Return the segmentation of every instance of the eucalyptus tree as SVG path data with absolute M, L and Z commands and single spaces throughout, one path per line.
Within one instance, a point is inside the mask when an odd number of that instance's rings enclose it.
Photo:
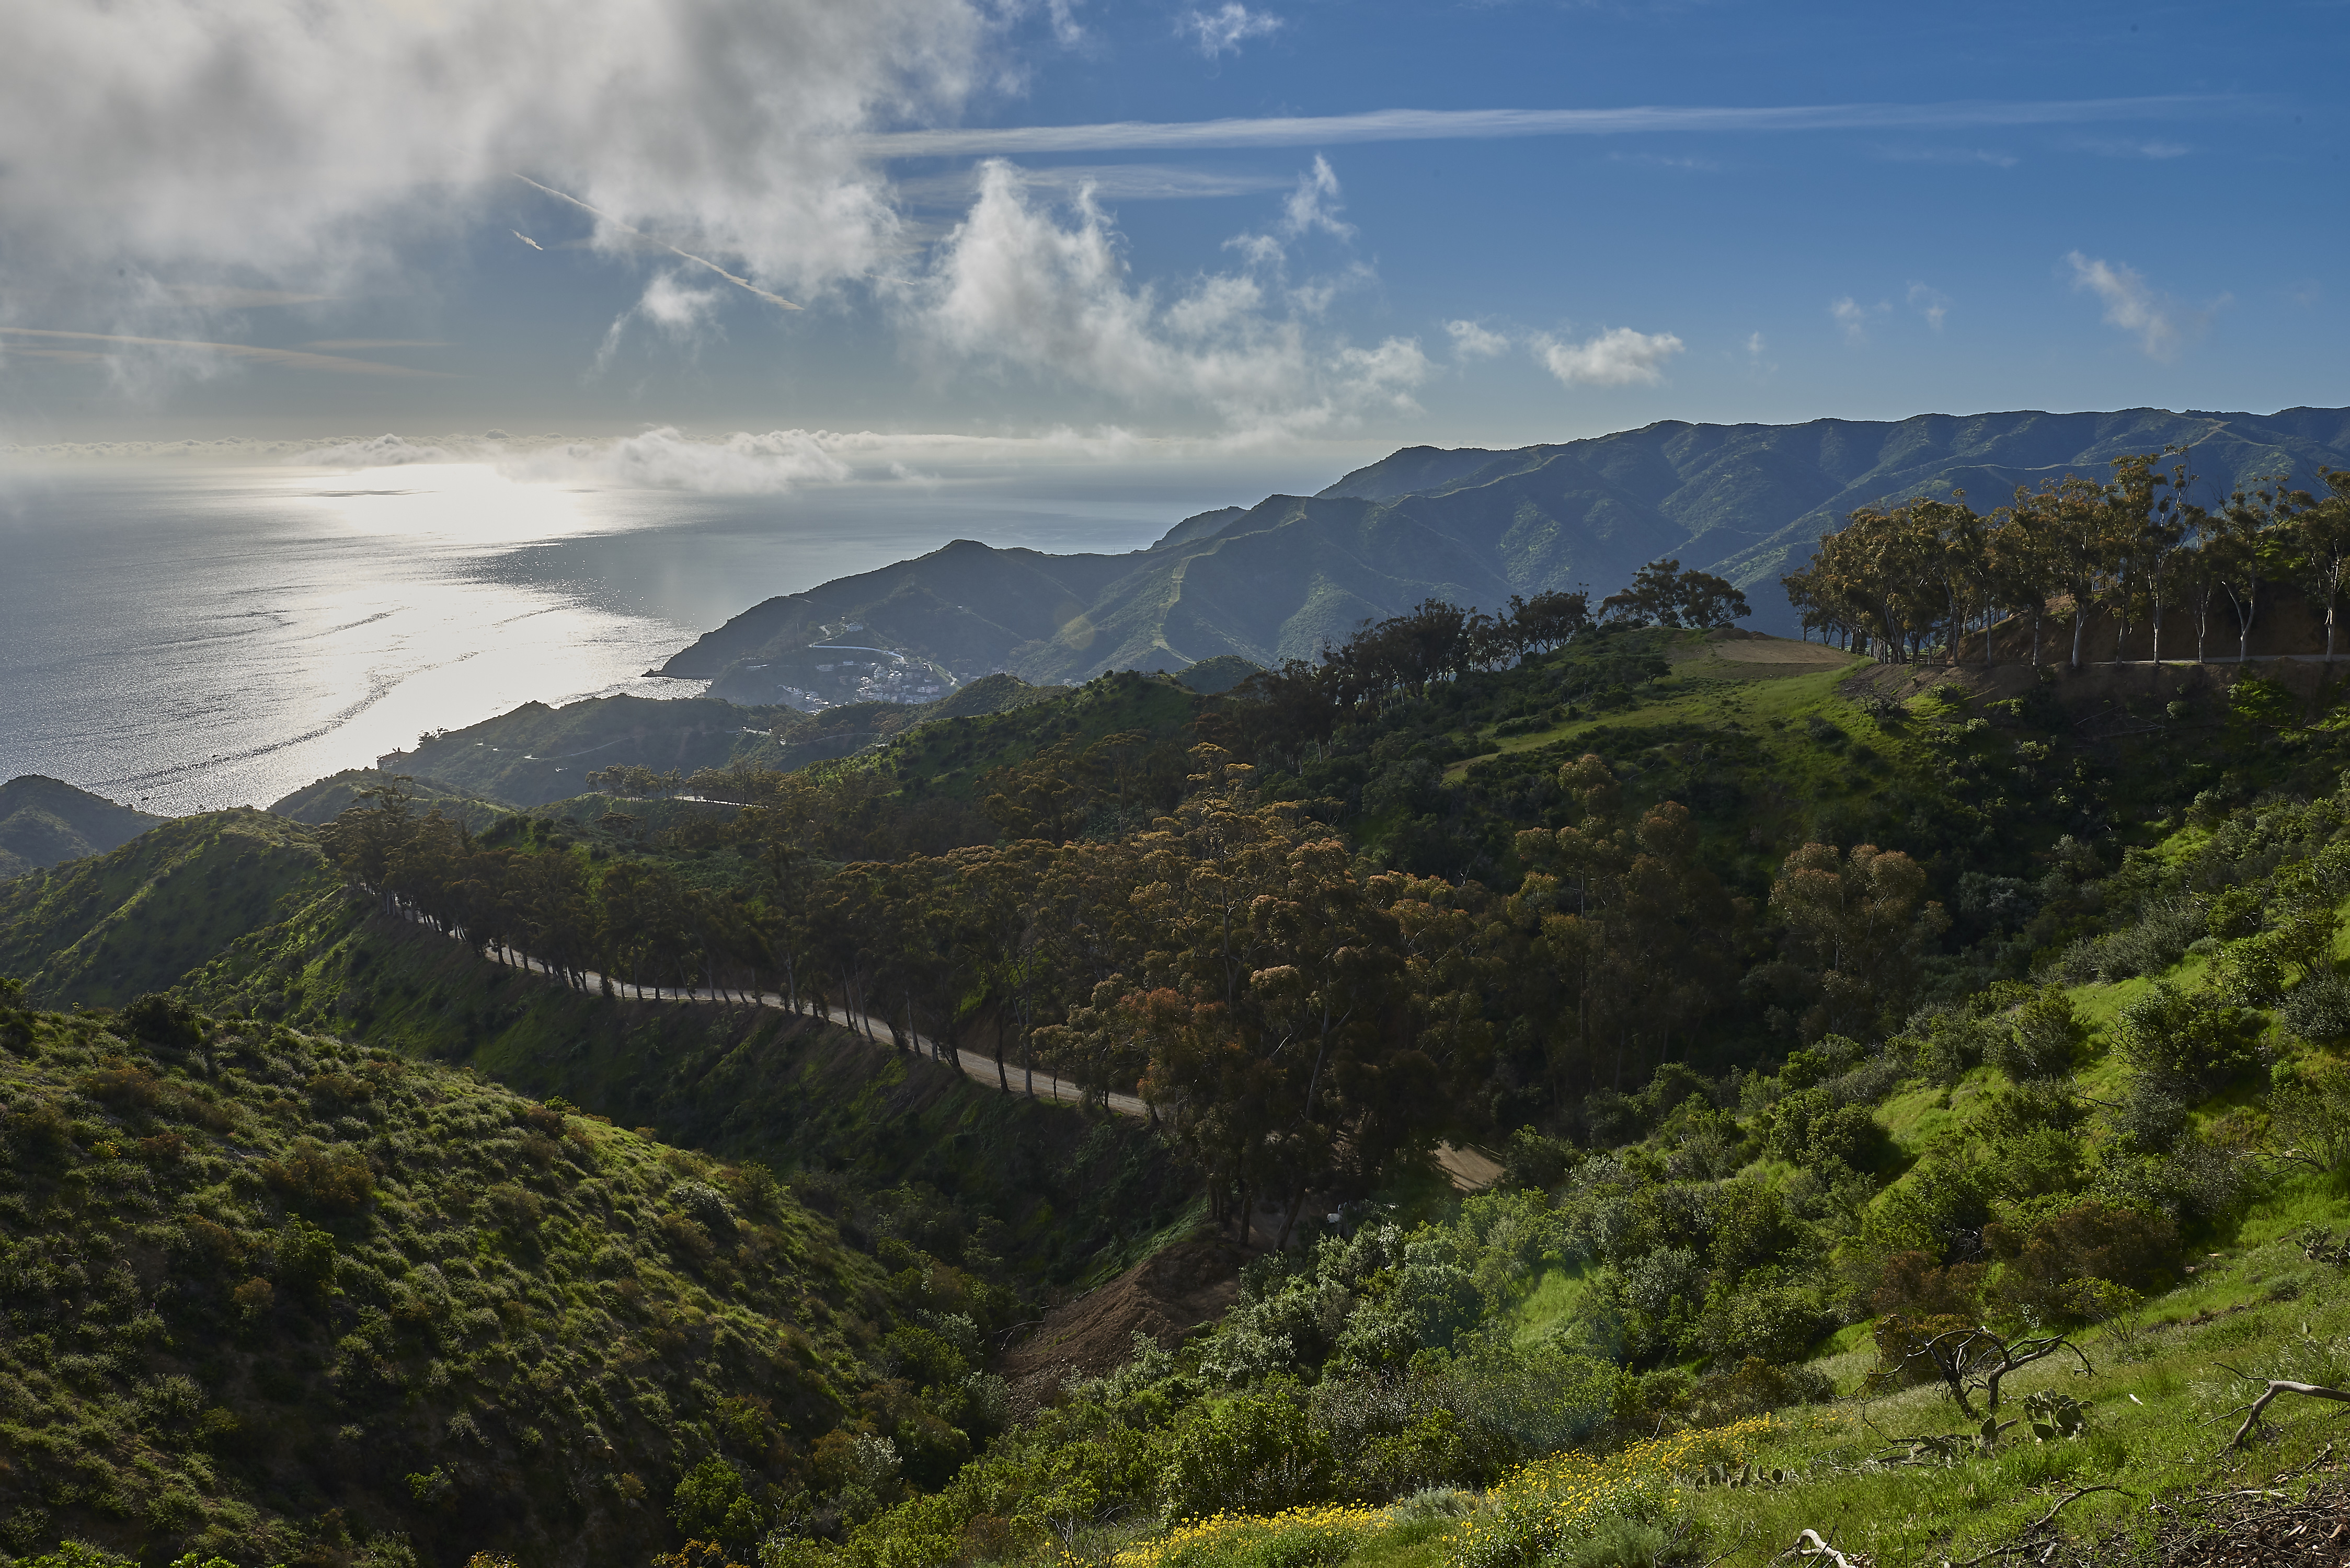
M 2211 576 L 2233 610 L 2239 630 L 2239 664 L 2249 659 L 2249 640 L 2261 607 L 2260 587 L 2290 571 L 2291 523 L 2295 508 L 2294 496 L 2283 489 L 2283 474 L 2255 478 L 2253 490 L 2234 492 L 2209 527 L 2206 545 Z
M 2350 587 L 2350 471 L 2322 467 L 2319 477 L 2327 493 L 2321 499 L 2303 493 L 2297 495 L 2294 523 L 2294 552 L 2301 586 L 2324 606 L 2325 655 L 2329 660 L 2334 658 L 2337 607 L 2346 587 Z

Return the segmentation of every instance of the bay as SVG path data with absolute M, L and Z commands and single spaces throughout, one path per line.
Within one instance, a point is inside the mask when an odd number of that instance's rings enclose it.
M 1135 550 L 1189 511 L 1223 503 L 1213 480 L 1122 485 L 1114 479 L 960 486 L 844 486 L 779 495 L 709 495 L 515 483 L 485 464 L 427 464 L 354 472 L 143 465 L 15 467 L 0 477 L 0 779 L 37 772 L 161 815 L 266 804 L 304 784 L 413 742 L 422 730 L 462 727 L 535 700 L 556 704 L 598 694 L 694 695 L 702 685 L 644 675 L 697 635 L 759 600 L 920 554 L 959 536 L 1060 552 Z

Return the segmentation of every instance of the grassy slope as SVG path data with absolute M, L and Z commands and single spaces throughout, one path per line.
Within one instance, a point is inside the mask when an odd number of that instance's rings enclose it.
M 1665 1477 L 1676 1517 L 1698 1521 L 1699 1558 L 1735 1568 L 1758 1568 L 1780 1556 L 1806 1527 L 1889 1568 L 1967 1558 L 2012 1541 L 2074 1488 L 2115 1487 L 2067 1507 L 2060 1528 L 2092 1562 L 2123 1563 L 2157 1552 L 2156 1532 L 2176 1517 L 2148 1509 L 2157 1501 L 2175 1509 L 2220 1490 L 2275 1486 L 2293 1496 L 2313 1482 L 2300 1472 L 2342 1441 L 2339 1406 L 2289 1397 L 2276 1405 L 2243 1451 L 2226 1446 L 2257 1384 L 2235 1373 L 2342 1386 L 2350 1381 L 2350 1282 L 2342 1265 L 2309 1260 L 2294 1237 L 2303 1227 L 2350 1224 L 2350 1190 L 2342 1179 L 2272 1166 L 2240 1219 L 2189 1239 L 2189 1278 L 2126 1316 L 2078 1334 L 2094 1375 L 2075 1362 L 2044 1361 L 2007 1379 L 2001 1415 L 2012 1419 L 2035 1392 L 2068 1394 L 2090 1407 L 2089 1430 L 2078 1439 L 2039 1442 L 2019 1427 L 1986 1452 L 1970 1442 L 1979 1419 L 1963 1417 L 1938 1385 L 1867 1397 L 1863 1378 L 1877 1362 L 1866 1322 L 1834 1334 L 1815 1363 L 1846 1397 L 1834 1405 L 1779 1411 L 1771 1436 L 1743 1450 L 1762 1472 L 1789 1472 L 1773 1485 L 1699 1487 L 1695 1471 Z M 1953 1166 L 1994 1152 L 1984 1117 L 2002 1075 L 1979 1067 L 1949 1091 L 1916 1080 L 1898 1087 L 1875 1111 L 1910 1168 L 1924 1154 Z M 2153 981 L 2070 987 L 2077 1015 L 2093 1025 L 2080 1082 L 2092 1096 L 2116 1094 L 2125 1073 L 2106 1034 L 2122 1004 Z M 1412 1527 L 1375 1532 L 1330 1560 L 1360 1568 L 1434 1568 L 1455 1562 L 1445 1532 Z M 1586 1280 L 1581 1269 L 1534 1275 L 1505 1324 L 1521 1345 L 1536 1342 L 1572 1317 Z M 1918 1464 L 1892 1438 L 1941 1433 L 1970 1440 L 1954 1458 Z M 2277 1030 L 2269 1038 L 2283 1070 L 2333 1057 Z M 2199 1122 L 2262 1099 L 2257 1089 L 2239 1085 L 2196 1107 Z M 1248 1549 L 1194 1552 L 1183 1568 L 1239 1567 Z M 2162 974 L 2172 984 L 2196 984 L 2208 961 L 2197 954 Z M 2157 848 L 2172 860 L 2206 836 L 2189 828 Z M 1778 1180 L 1787 1168 L 1759 1159 L 1741 1174 Z M 2350 929 L 2336 930 L 2334 958 L 2350 960 Z M 2092 1147 L 2108 1136 L 2101 1114 L 2085 1134 Z M 1878 1192 L 1875 1206 L 1891 1202 L 1907 1171 Z
M 313 896 L 331 881 L 310 829 L 267 814 L 244 808 L 171 821 L 102 857 L 12 882 L 0 890 L 0 972 L 29 980 L 34 997 L 99 1006 L 120 1005 L 148 991 L 164 990 L 240 936 L 280 916 L 286 899 Z
M 671 1536 L 662 1509 L 681 1470 L 721 1450 L 763 1483 L 789 1488 L 806 1470 L 806 1448 L 874 1385 L 858 1353 L 891 1309 L 879 1270 L 778 1189 L 616 1127 L 549 1111 L 474 1077 L 266 1024 L 231 1024 L 204 1050 L 144 1046 L 95 1016 L 14 1013 L 0 1028 L 0 1093 L 12 1154 L 0 1180 L 0 1533 L 18 1552 L 73 1534 L 161 1563 L 187 1549 L 247 1563 L 456 1562 L 483 1546 L 546 1563 L 635 1563 Z M 693 1180 L 726 1195 L 716 1227 L 688 1225 L 674 1194 Z
M 267 808 L 273 814 L 311 826 L 322 826 L 359 803 L 359 791 L 389 784 L 393 775 L 370 768 L 345 770 L 317 781 L 277 800 Z M 512 815 L 510 808 L 475 797 L 431 778 L 411 778 L 407 785 L 416 810 L 421 813 L 437 809 L 478 834 Z
M 0 784 L 0 879 L 112 849 L 163 820 L 40 775 L 24 775 Z
M 579 794 L 587 773 L 621 763 L 684 773 L 774 755 L 768 731 L 776 715 L 770 710 L 743 708 L 714 699 L 650 700 L 623 695 L 574 702 L 559 709 L 534 702 L 460 731 L 447 732 L 425 739 L 396 762 L 397 770 L 441 781 L 443 786 L 494 801 L 527 806 Z

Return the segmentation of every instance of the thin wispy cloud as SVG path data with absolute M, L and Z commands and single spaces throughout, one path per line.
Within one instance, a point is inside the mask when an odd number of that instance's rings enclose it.
M 2139 271 L 2127 265 L 2088 256 L 2076 249 L 2065 255 L 2075 290 L 2092 293 L 2104 304 L 2103 320 L 2136 337 L 2147 358 L 2164 361 L 2174 358 L 2185 341 L 2200 335 L 2209 324 L 2210 310 L 2187 306 L 2169 295 L 2152 286 Z M 2215 305 L 2227 303 L 2224 294 Z
M 1282 18 L 1262 10 L 1253 11 L 1236 0 L 1232 0 L 1215 10 L 1195 9 L 1185 12 L 1178 21 L 1177 34 L 1192 41 L 1203 56 L 1212 60 L 1227 53 L 1237 53 L 1241 46 L 1250 38 L 1265 36 L 1278 31 L 1284 25 Z
M 224 310 L 291 306 L 327 302 L 335 296 L 327 294 L 203 284 L 173 284 L 161 286 L 161 292 L 177 304 L 198 309 Z
M 1964 166 L 1976 165 L 2002 169 L 2015 168 L 2021 161 L 2014 155 L 1997 149 L 1910 147 L 1879 149 L 1877 155 L 1889 161 Z
M 1582 344 L 1564 342 L 1545 337 L 1535 337 L 1531 344 L 1540 362 L 1564 384 L 1606 387 L 1661 385 L 1665 362 L 1684 350 L 1682 339 L 1670 333 L 1646 334 L 1623 327 L 1603 331 Z
M 1856 347 L 1865 345 L 1868 339 L 1868 326 L 1873 319 L 1889 311 L 1890 306 L 1884 302 L 1870 306 L 1861 304 L 1852 296 L 1846 296 L 1833 300 L 1828 306 L 1828 314 L 1840 328 L 1847 344 Z
M 1165 164 L 1128 163 L 1023 167 L 1023 179 L 1033 191 L 1055 191 L 1073 197 L 1079 190 L 1090 190 L 1096 198 L 1111 202 L 1212 199 L 1260 193 L 1293 185 L 1292 177 L 1270 171 L 1209 170 Z M 976 167 L 949 174 L 922 176 L 898 182 L 895 188 L 900 199 L 918 205 L 937 204 L 966 206 L 981 188 L 981 171 Z
M 1951 302 L 1949 296 L 1921 282 L 1912 282 L 1908 286 L 1907 299 L 1911 307 L 1923 316 L 1931 328 L 1939 333 L 1944 323 Z
M 1318 230 L 1342 240 L 1353 238 L 1355 228 L 1336 216 L 1341 208 L 1338 182 L 1327 160 L 1317 154 L 1310 169 L 1300 176 L 1284 209 L 1283 232 L 1295 238 Z
M 32 352 L 41 357 L 84 362 L 118 358 L 131 350 L 172 353 L 348 375 L 407 378 L 446 376 L 443 372 L 295 349 L 240 344 L 129 335 L 0 326 L 0 338 L 7 339 L 10 352 Z
M 1387 109 L 1347 115 L 913 130 L 863 137 L 856 143 L 867 155 L 886 158 L 1318 145 L 1355 142 L 1687 132 L 1793 132 L 1850 130 L 1912 130 L 2015 127 L 2170 117 L 2226 107 L 2239 100 L 2227 95 L 2174 95 L 2117 99 L 2014 102 L 1972 100 L 1931 104 L 1865 103 L 1773 107 L 1658 106 L 1593 109 Z
M 2167 161 L 2187 156 L 2192 150 L 2184 143 L 2166 140 L 2090 138 L 2076 140 L 2069 144 L 2076 150 L 2105 157 Z

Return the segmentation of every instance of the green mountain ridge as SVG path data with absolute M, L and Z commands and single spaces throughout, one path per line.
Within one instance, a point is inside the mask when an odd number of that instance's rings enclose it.
M 115 848 L 163 820 L 41 775 L 26 774 L 0 784 L 0 880 Z
M 1923 415 L 1895 422 L 1824 420 L 1789 426 L 1661 423 L 1596 438 L 1507 452 L 1408 448 L 1308 497 L 1283 496 L 1186 518 L 1148 550 L 1123 556 L 1050 556 L 959 540 L 924 556 L 758 604 L 671 658 L 659 673 L 712 680 L 709 694 L 747 703 L 784 701 L 785 685 L 810 689 L 813 645 L 854 622 L 862 639 L 969 676 L 1005 669 L 1035 683 L 1075 683 L 1111 669 L 1170 670 L 1224 655 L 1271 667 L 1342 640 L 1362 621 L 1399 614 L 1429 597 L 1497 611 L 1510 596 L 1585 586 L 1608 592 L 1648 560 L 1670 556 L 1746 587 L 1761 630 L 1793 633 L 1796 621 L 1775 585 L 1857 505 L 1959 490 L 1993 504 L 2016 486 L 2074 472 L 2103 478 L 2113 457 L 2182 443 L 2207 486 L 2220 497 L 2254 476 L 2284 468 L 2311 483 L 2319 465 L 2350 462 L 2350 410 L 2293 409 L 2269 415 L 2140 410 Z

